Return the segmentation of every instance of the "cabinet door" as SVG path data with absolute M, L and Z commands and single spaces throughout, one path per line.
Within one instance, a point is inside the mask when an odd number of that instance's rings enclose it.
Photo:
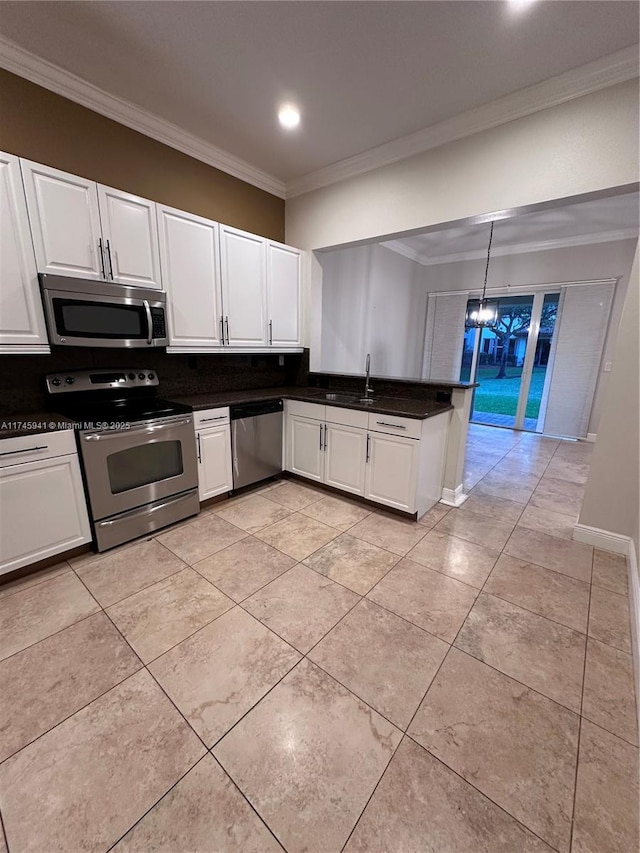
M 0 573 L 7 572 L 92 541 L 77 455 L 74 454 L 9 466 L 0 470 Z
M 199 497 L 201 501 L 232 490 L 233 486 L 231 464 L 230 426 L 226 424 L 221 426 L 198 431 L 196 434 L 198 454 Z
M 288 419 L 287 427 L 288 431 L 287 440 L 287 470 L 321 483 L 324 479 L 324 464 L 325 456 L 323 448 L 324 438 L 324 424 L 315 420 L 291 415 Z
M 391 435 L 369 432 L 369 460 L 367 466 L 365 486 L 365 498 L 405 511 L 414 512 L 419 442 L 413 439 L 407 439 Z
M 114 281 L 124 285 L 154 288 L 161 288 L 159 251 L 155 203 L 151 201 L 117 190 L 98 185 L 98 193 L 101 223 L 106 252 L 107 274 Z
M 100 250 L 101 231 L 96 183 L 46 166 L 21 159 L 21 164 L 38 272 L 94 279 L 105 279 L 102 254 Z
M 42 306 L 38 285 L 36 265 L 28 222 L 26 203 L 22 183 L 18 158 L 11 155 L 0 154 L 0 348 L 2 352 L 24 353 L 35 352 L 49 352 Z
M 187 349 L 221 345 L 221 325 L 222 314 L 219 270 L 218 223 L 170 208 L 158 206 L 158 225 L 163 286 L 167 292 L 169 336 L 170 345 Z
M 264 238 L 221 225 L 220 230 L 221 273 L 223 305 L 227 343 L 238 347 L 267 346 L 266 296 L 266 255 Z
M 325 483 L 348 492 L 359 495 L 363 495 L 365 486 L 366 454 L 366 444 L 367 432 L 361 429 L 333 424 L 325 424 Z
M 300 251 L 280 244 L 269 242 L 267 246 L 267 279 L 269 334 L 269 344 L 275 347 L 294 347 L 300 345 L 300 330 L 301 316 L 300 301 L 301 297 L 300 278 L 301 255 Z

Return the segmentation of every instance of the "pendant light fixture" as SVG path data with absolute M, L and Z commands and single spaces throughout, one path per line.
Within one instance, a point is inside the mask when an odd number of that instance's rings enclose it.
M 491 222 L 490 234 L 488 248 L 483 290 L 481 299 L 472 299 L 468 301 L 465 322 L 465 328 L 493 328 L 497 323 L 498 319 L 499 301 L 496 299 L 490 299 L 486 298 L 486 292 L 490 259 L 490 254 L 493 235 L 494 223 Z

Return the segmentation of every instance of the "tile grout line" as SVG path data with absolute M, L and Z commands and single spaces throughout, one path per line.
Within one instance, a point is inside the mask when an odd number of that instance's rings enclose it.
M 186 770 L 184 774 L 172 784 L 168 790 L 148 809 L 112 844 L 105 850 L 105 853 L 109 853 L 115 847 L 155 808 L 195 767 L 209 755 L 208 751 L 197 760 L 193 766 Z
M 587 635 L 583 665 L 582 688 L 580 706 L 576 760 L 574 779 L 574 787 L 572 803 L 571 825 L 569 849 L 573 849 L 575 825 L 578 778 L 580 759 L 580 752 L 582 737 L 582 729 L 584 698 L 586 679 L 586 674 L 588 647 L 588 635 Z M 590 588 L 587 619 L 587 630 L 589 625 L 591 602 L 592 584 L 590 584 Z M 592 553 L 592 562 L 591 579 L 593 576 L 593 568 L 595 561 L 595 550 Z
M 153 680 L 166 698 L 171 704 L 189 728 L 201 742 L 207 751 L 207 745 L 200 736 L 186 719 L 184 715 L 167 693 L 163 687 L 157 680 L 146 664 L 142 660 L 138 654 L 118 627 L 113 621 L 107 611 L 103 609 L 105 615 L 133 653 L 143 663 L 142 668 Z M 142 671 L 137 669 L 136 673 Z

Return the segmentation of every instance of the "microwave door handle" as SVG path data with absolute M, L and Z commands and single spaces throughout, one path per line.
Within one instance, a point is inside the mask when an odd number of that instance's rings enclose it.
M 150 308 L 148 300 L 144 299 L 143 302 L 147 320 L 147 344 L 150 345 L 152 344 L 153 336 L 153 328 L 152 317 Z

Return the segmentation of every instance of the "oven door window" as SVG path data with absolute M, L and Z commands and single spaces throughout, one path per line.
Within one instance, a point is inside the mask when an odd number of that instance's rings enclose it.
M 54 298 L 53 304 L 57 333 L 62 336 L 103 339 L 146 339 L 148 332 L 146 315 L 143 305 L 128 305 L 117 303 L 59 298 Z
M 179 476 L 184 472 L 181 442 L 176 440 L 145 443 L 112 454 L 107 457 L 107 464 L 110 487 L 112 494 L 117 494 Z

